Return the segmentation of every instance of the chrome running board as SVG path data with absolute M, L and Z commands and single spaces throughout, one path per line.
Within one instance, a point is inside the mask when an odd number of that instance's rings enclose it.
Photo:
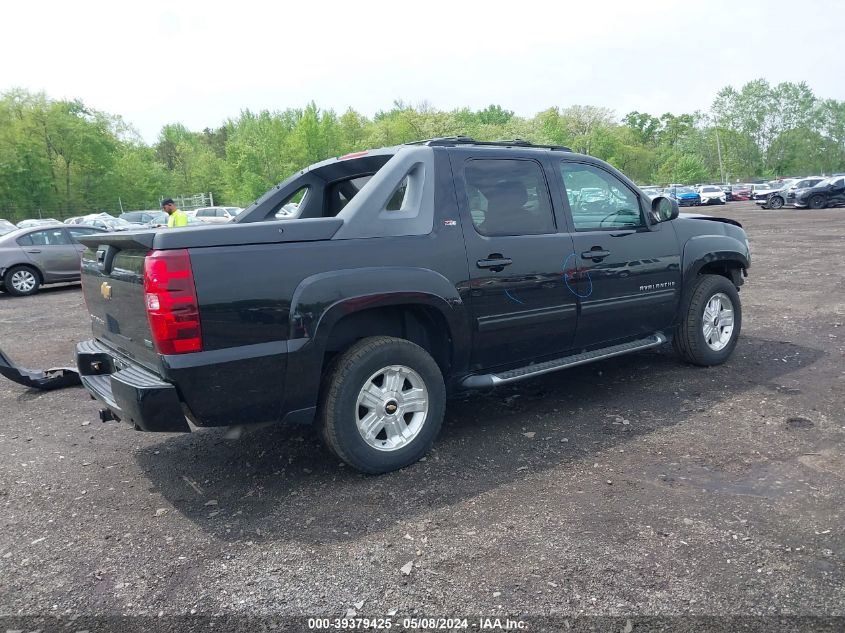
M 588 363 L 659 346 L 667 342 L 668 338 L 663 333 L 657 333 L 649 337 L 621 344 L 568 356 L 557 359 L 497 373 L 470 375 L 462 380 L 461 385 L 465 388 L 473 389 L 493 387 L 503 384 L 534 377 L 544 374 Z

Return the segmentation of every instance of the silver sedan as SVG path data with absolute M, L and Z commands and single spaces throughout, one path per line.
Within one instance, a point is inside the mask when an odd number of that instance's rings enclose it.
M 81 253 L 86 249 L 75 238 L 79 236 L 105 232 L 100 229 L 93 227 L 70 225 L 58 225 L 54 226 L 42 226 L 16 230 L 0 236 L 0 289 L 16 296 L 34 295 L 43 284 L 66 282 L 79 280 L 80 274 Z

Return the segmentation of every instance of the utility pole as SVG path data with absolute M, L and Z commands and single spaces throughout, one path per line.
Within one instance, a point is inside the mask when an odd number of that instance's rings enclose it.
M 716 136 L 717 146 L 717 150 L 719 163 L 720 173 L 720 183 L 726 183 L 722 157 L 721 150 L 719 133 L 718 128 L 718 122 L 714 115 L 714 128 Z
M 122 202 L 120 197 L 117 199 L 119 200 L 119 204 L 120 212 L 123 213 L 124 211 L 122 206 Z

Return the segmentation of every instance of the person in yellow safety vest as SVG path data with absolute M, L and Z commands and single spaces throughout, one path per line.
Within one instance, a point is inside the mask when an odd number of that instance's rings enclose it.
M 177 208 L 174 202 L 170 197 L 162 201 L 162 210 L 166 212 L 169 216 L 167 225 L 169 228 L 184 227 L 188 225 L 188 219 L 186 215 Z

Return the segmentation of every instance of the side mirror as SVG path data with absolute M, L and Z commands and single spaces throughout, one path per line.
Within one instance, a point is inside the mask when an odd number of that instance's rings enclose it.
M 678 217 L 679 213 L 679 209 L 677 201 L 670 197 L 661 195 L 654 198 L 651 203 L 651 213 L 652 219 L 655 224 L 672 220 Z

